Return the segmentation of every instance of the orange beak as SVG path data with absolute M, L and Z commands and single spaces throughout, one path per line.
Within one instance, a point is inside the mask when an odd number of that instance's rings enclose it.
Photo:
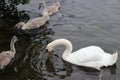
M 51 52 L 49 52 L 46 48 L 47 53 L 48 51 L 48 56 L 52 55 L 51 54 Z
M 52 55 L 51 54 L 48 50 L 48 56 Z

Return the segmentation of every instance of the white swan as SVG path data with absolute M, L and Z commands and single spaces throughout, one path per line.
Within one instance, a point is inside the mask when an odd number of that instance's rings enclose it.
M 58 12 L 60 7 L 60 3 L 58 2 L 54 3 L 50 6 L 48 6 L 47 8 L 45 3 L 46 2 L 42 1 L 40 2 L 40 6 L 45 7 L 46 7 L 45 9 L 46 13 L 47 11 L 49 15 L 52 15 Z
M 62 58 L 66 61 L 76 65 L 90 67 L 94 68 L 98 70 L 100 70 L 101 67 L 106 66 L 104 67 L 111 66 L 116 63 L 118 55 L 118 54 L 117 52 L 112 54 L 107 53 L 103 51 L 100 47 L 96 46 L 89 46 L 81 49 L 72 53 L 71 54 L 72 50 L 72 46 L 71 42 L 65 39 L 59 39 L 55 40 L 47 45 L 46 49 L 47 49 L 49 53 L 57 46 L 62 45 L 64 45 L 66 48 L 62 56 Z
M 42 14 L 42 17 L 38 17 L 28 21 L 27 23 L 21 22 L 17 23 L 15 26 L 15 28 L 19 28 L 17 29 L 21 28 L 23 30 L 29 29 L 27 30 L 32 29 L 34 29 L 44 25 L 49 19 L 49 15 L 48 12 L 44 11 L 47 10 L 45 8 L 47 7 L 44 7 Z
M 9 64 L 11 60 L 14 56 L 16 52 L 15 47 L 14 45 L 17 40 L 17 37 L 15 36 L 13 36 L 11 41 L 10 44 L 10 50 L 8 51 L 2 51 L 0 54 L 0 69 L 2 69 L 7 65 Z

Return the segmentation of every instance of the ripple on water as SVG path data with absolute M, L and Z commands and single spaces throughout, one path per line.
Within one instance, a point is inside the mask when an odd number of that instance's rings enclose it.
M 9 16 L 5 16 L 6 22 L 0 22 L 0 27 L 4 27 L 0 30 L 0 51 L 7 50 L 9 49 L 9 43 L 12 36 L 16 34 L 19 39 L 17 43 L 16 42 L 17 53 L 11 63 L 2 71 L 0 71 L 0 79 L 5 80 L 63 80 L 61 79 L 70 80 L 98 80 L 100 72 L 91 68 L 81 67 L 76 66 L 69 63 L 63 60 L 62 60 L 61 56 L 63 51 L 64 51 L 63 47 L 58 47 L 54 52 L 54 54 L 49 57 L 48 56 L 47 52 L 45 50 L 46 45 L 53 40 L 59 38 L 64 38 L 69 39 L 72 43 L 74 48 L 73 51 L 77 50 L 80 48 L 85 47 L 91 45 L 96 45 L 101 47 L 107 52 L 112 53 L 117 50 L 119 54 L 120 46 L 120 42 L 119 44 L 120 38 L 119 39 L 120 32 L 120 27 L 119 29 L 120 23 L 120 9 L 120 5 L 119 7 L 120 1 L 116 0 L 58 0 L 61 2 L 61 7 L 60 12 L 61 10 L 62 17 L 60 18 L 56 15 L 51 16 L 49 23 L 42 27 L 41 28 L 29 31 L 26 30 L 25 32 L 11 30 L 14 28 L 10 28 L 10 32 L 9 30 L 2 30 L 5 29 L 5 24 L 6 24 L 7 27 L 13 27 L 17 22 L 22 21 L 26 22 L 29 19 L 39 16 L 40 10 L 38 10 L 38 0 L 29 0 L 31 1 L 27 4 L 17 6 L 16 17 Z M 120 59 L 118 57 L 118 61 L 117 64 L 111 67 L 105 68 L 103 68 L 102 77 L 103 80 L 119 80 L 120 78 L 119 73 L 120 75 L 120 67 L 119 69 L 120 64 L 119 63 Z M 53 2 L 54 1 L 50 0 L 45 1 L 50 4 L 53 3 Z M 11 23 L 10 19 L 14 19 L 15 23 Z

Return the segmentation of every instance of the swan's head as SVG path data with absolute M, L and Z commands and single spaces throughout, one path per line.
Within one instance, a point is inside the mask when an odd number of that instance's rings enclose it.
M 42 15 L 50 17 L 49 16 L 49 15 L 47 11 L 46 10 L 46 5 L 44 1 L 41 1 L 39 5 L 39 10 L 42 6 Z
M 1 52 L 0 58 L 1 57 L 3 57 L 5 59 L 12 58 L 14 53 L 15 52 L 9 51 L 5 51 Z
M 50 55 L 54 48 L 54 44 L 52 42 L 48 44 L 46 48 L 46 50 L 49 54 Z
M 9 64 L 11 60 L 14 56 L 14 52 L 10 51 L 4 51 L 0 53 L 0 69 L 2 69 L 7 65 Z
M 57 2 L 55 3 L 56 7 L 60 8 L 61 4 L 60 6 L 60 2 Z
M 41 1 L 39 4 L 39 9 L 40 9 L 42 8 L 40 7 L 45 8 L 46 5 L 44 1 Z
M 72 50 L 72 45 L 70 41 L 66 39 L 57 39 L 51 42 L 47 45 L 46 49 L 50 55 L 51 51 L 52 52 L 55 47 L 62 45 L 66 46 L 67 49 L 70 53 Z
M 14 28 L 17 29 L 22 29 L 22 28 L 25 23 L 24 22 L 20 22 L 16 24 Z

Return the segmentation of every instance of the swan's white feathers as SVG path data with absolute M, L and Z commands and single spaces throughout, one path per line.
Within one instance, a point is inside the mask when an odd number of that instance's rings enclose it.
M 67 58 L 67 60 L 71 60 L 76 62 L 79 63 L 84 63 L 88 62 L 97 61 L 101 59 L 103 54 L 101 54 L 105 52 L 99 47 L 95 46 L 88 46 L 90 47 L 83 48 L 70 54 Z
M 52 47 L 53 50 L 56 46 L 63 45 L 67 46 L 66 47 L 66 48 L 62 56 L 62 57 L 64 60 L 76 65 L 90 67 L 100 70 L 101 67 L 105 66 L 108 67 L 106 66 L 111 66 L 116 63 L 118 55 L 118 54 L 117 52 L 112 54 L 104 52 L 103 49 L 97 46 L 90 46 L 83 48 L 80 49 L 72 53 L 71 54 L 72 48 L 72 43 L 71 45 L 70 41 L 63 39 L 58 39 L 48 44 L 47 47 L 47 48 L 50 52 Z

